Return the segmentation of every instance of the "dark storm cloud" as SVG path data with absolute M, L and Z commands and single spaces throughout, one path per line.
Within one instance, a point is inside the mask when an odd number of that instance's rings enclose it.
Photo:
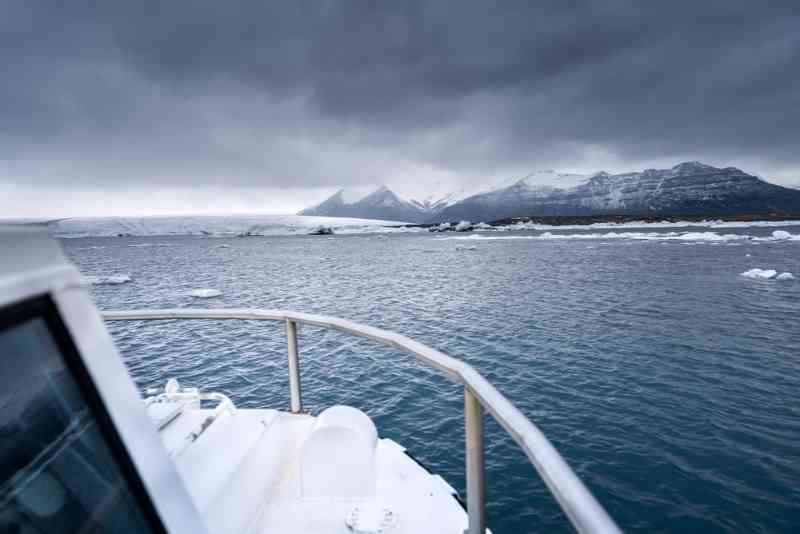
M 690 155 L 716 163 L 762 162 L 767 170 L 800 169 L 800 13 L 795 2 L 622 2 L 433 2 L 305 2 L 219 1 L 119 2 L 6 0 L 0 8 L 0 62 L 5 68 L 0 89 L 0 179 L 43 185 L 68 182 L 95 186 L 163 184 L 231 184 L 276 187 L 372 183 L 394 178 L 425 179 L 419 168 L 473 176 L 508 173 L 531 167 L 595 167 L 610 159 L 629 165 Z

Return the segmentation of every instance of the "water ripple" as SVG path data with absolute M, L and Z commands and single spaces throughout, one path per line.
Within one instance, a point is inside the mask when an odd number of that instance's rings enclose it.
M 544 430 L 626 531 L 795 532 L 800 522 L 800 282 L 773 283 L 746 279 L 739 273 L 760 266 L 800 273 L 800 243 L 743 242 L 733 246 L 656 241 L 514 240 L 483 241 L 467 254 L 429 235 L 395 235 L 379 240 L 357 236 L 230 239 L 163 238 L 159 247 L 136 247 L 144 238 L 69 239 L 64 248 L 88 276 L 130 272 L 133 283 L 91 288 L 100 308 L 189 307 L 269 307 L 336 315 L 404 333 L 474 365 Z M 371 414 L 383 435 L 398 440 L 460 490 L 464 487 L 462 393 L 458 387 L 401 353 L 340 333 L 305 327 L 300 332 L 304 401 L 316 411 L 335 403 L 353 404 Z M 113 323 L 109 325 L 139 388 L 161 386 L 167 377 L 229 394 L 241 407 L 288 407 L 288 379 L 282 327 L 269 322 L 165 322 L 151 323 Z M 487 422 L 487 469 L 490 524 L 496 534 L 569 531 L 566 521 L 519 449 L 494 422 Z M 187 295 L 200 286 L 223 292 L 211 302 Z

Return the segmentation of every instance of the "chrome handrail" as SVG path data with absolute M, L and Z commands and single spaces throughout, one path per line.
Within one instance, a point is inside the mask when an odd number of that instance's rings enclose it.
M 484 534 L 486 530 L 483 425 L 483 410 L 488 411 L 523 450 L 577 531 L 581 533 L 621 533 L 620 529 L 540 430 L 490 383 L 470 365 L 402 335 L 339 318 L 280 310 L 248 309 L 157 309 L 153 310 L 111 311 L 101 312 L 105 320 L 158 320 L 181 319 L 283 321 L 286 327 L 292 411 L 296 413 L 302 411 L 299 361 L 297 339 L 297 324 L 306 324 L 318 327 L 334 329 L 370 339 L 412 354 L 418 359 L 442 372 L 452 380 L 464 386 L 467 465 L 467 507 L 469 522 L 468 534 Z

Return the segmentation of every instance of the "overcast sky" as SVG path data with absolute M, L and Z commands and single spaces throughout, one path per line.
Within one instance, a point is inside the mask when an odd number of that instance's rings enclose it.
M 800 183 L 800 10 L 796 1 L 574 2 L 565 0 L 505 2 L 437 1 L 258 1 L 223 0 L 115 1 L 0 0 L 0 216 L 60 216 L 173 213 L 294 212 L 342 187 L 360 189 L 384 183 L 404 194 L 498 181 L 539 169 L 579 172 L 639 170 L 693 159 L 720 166 L 735 166 L 779 183 Z

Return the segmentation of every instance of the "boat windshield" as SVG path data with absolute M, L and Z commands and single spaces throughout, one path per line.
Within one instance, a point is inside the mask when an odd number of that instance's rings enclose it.
M 163 532 L 142 500 L 143 491 L 137 490 L 136 474 L 125 468 L 126 459 L 107 417 L 66 333 L 54 312 L 45 305 L 0 310 L 0 532 L 28 533 Z

